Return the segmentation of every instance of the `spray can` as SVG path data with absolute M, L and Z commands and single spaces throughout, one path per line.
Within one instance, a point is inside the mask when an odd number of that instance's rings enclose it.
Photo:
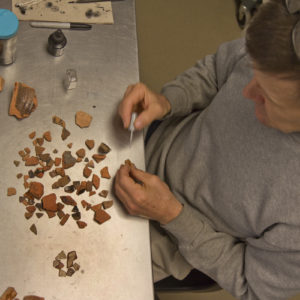
M 48 41 L 48 52 L 54 56 L 58 57 L 63 55 L 65 47 L 67 43 L 67 40 L 61 29 L 59 29 L 57 30 L 49 36 Z
M 5 9 L 0 9 L 0 65 L 8 65 L 13 63 L 16 59 L 17 34 L 18 29 L 19 25 L 19 22 L 15 14 L 9 10 Z

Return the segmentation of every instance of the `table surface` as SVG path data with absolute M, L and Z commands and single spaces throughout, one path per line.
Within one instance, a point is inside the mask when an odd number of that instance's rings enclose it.
M 5 80 L 5 88 L 0 94 L 0 111 L 1 175 L 0 218 L 1 222 L 0 239 L 0 295 L 7 287 L 12 286 L 17 290 L 19 299 L 31 294 L 43 297 L 48 300 L 83 299 L 142 300 L 153 299 L 153 288 L 151 266 L 151 259 L 148 221 L 128 215 L 112 192 L 113 178 L 120 165 L 128 158 L 140 168 L 144 168 L 144 150 L 142 133 L 135 133 L 133 141 L 129 146 L 129 132 L 123 129 L 120 119 L 117 114 L 117 107 L 127 86 L 139 80 L 137 44 L 134 0 L 126 0 L 112 3 L 114 18 L 114 25 L 94 25 L 91 31 L 64 30 L 68 42 L 62 57 L 53 57 L 46 51 L 48 36 L 55 30 L 31 28 L 28 22 L 20 22 L 17 45 L 17 58 L 15 63 L 9 66 L 0 66 L 0 74 Z M 64 226 L 60 226 L 58 217 L 49 219 L 46 214 L 39 220 L 35 215 L 29 220 L 24 218 L 25 206 L 19 202 L 19 196 L 26 192 L 22 179 L 15 177 L 19 173 L 26 174 L 29 169 L 22 163 L 17 167 L 13 164 L 14 159 L 22 162 L 18 152 L 28 146 L 34 154 L 34 147 L 28 135 L 35 130 L 38 138 L 49 129 L 52 135 L 52 142 L 44 142 L 45 151 L 54 158 L 62 155 L 63 151 L 69 150 L 76 158 L 75 151 L 85 147 L 88 159 L 96 152 L 96 147 L 103 141 L 112 149 L 105 160 L 94 166 L 93 173 L 98 174 L 101 167 L 108 166 L 112 179 L 101 179 L 101 185 L 97 193 L 102 189 L 109 189 L 108 200 L 114 200 L 114 205 L 106 211 L 112 216 L 110 220 L 101 225 L 93 221 L 93 212 L 83 210 L 80 203 L 78 207 L 82 214 L 82 220 L 88 224 L 86 228 L 80 230 L 71 216 Z M 15 81 L 25 83 L 36 90 L 38 106 L 28 119 L 18 120 L 13 116 L 7 115 Z M 72 277 L 58 277 L 58 271 L 52 265 L 54 259 L 61 250 L 67 252 L 75 250 L 78 257 L 76 261 L 81 267 Z M 87 112 L 94 118 L 89 128 L 79 128 L 75 123 L 75 113 L 81 110 Z M 78 81 L 75 89 L 66 91 L 63 82 L 67 69 L 76 69 Z M 47 171 L 42 179 L 31 179 L 43 183 L 45 187 L 44 195 L 54 192 L 59 196 L 65 194 L 62 188 L 58 190 L 52 190 L 51 185 L 56 179 L 50 177 Z M 66 171 L 72 180 L 86 180 L 81 173 L 85 163 L 81 162 Z M 54 115 L 63 119 L 71 135 L 63 142 L 60 136 L 61 127 L 51 122 Z M 79 203 L 83 199 L 95 205 L 103 201 L 97 194 L 90 197 L 87 193 L 77 196 L 74 192 L 71 196 Z M 95 139 L 95 146 L 94 150 L 88 150 L 85 145 L 85 139 Z M 18 195 L 7 197 L 7 187 L 15 187 Z M 10 1 L 2 0 L 0 7 L 10 9 Z M 29 229 L 32 224 L 36 225 L 39 234 L 34 235 Z M 70 143 L 74 143 L 70 150 L 66 145 Z M 58 150 L 57 155 L 52 154 L 54 149 Z

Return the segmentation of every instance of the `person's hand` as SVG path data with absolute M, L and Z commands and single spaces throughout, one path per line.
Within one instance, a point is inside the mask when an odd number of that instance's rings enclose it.
M 136 168 L 134 165 L 129 166 L 127 165 L 122 165 L 117 173 L 115 183 L 115 192 L 120 201 L 123 203 L 129 214 L 139 216 L 158 221 L 162 224 L 166 224 L 168 223 L 179 215 L 182 209 L 182 205 L 175 197 L 170 190 L 167 185 L 156 176 L 145 172 Z
M 170 104 L 166 97 L 160 94 L 154 92 L 147 88 L 147 86 L 142 83 L 138 83 L 133 85 L 128 86 L 118 110 L 120 116 L 123 121 L 124 128 L 128 128 L 130 123 L 131 115 L 133 111 L 138 110 L 138 115 L 135 121 L 134 125 L 135 129 L 139 130 L 149 125 L 152 121 L 163 118 L 170 110 L 171 108 Z

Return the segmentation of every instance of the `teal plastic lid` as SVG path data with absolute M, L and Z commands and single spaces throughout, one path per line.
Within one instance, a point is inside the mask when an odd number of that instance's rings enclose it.
M 19 23 L 18 19 L 14 13 L 9 10 L 5 9 L 0 9 L 0 39 L 8 39 L 12 37 L 16 34 L 18 29 Z

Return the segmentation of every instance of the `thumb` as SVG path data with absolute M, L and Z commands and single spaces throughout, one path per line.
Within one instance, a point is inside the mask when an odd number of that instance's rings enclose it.
M 152 108 L 151 110 L 151 107 L 149 107 L 140 112 L 135 121 L 134 126 L 137 130 L 143 129 L 144 128 L 149 125 L 156 119 L 157 119 L 157 114 L 155 110 Z
M 138 169 L 134 166 L 132 166 L 130 172 L 131 177 L 136 181 L 143 184 L 147 182 L 149 178 L 150 174 L 143 171 L 139 169 Z
M 152 120 L 148 114 L 148 110 L 144 110 L 138 115 L 134 123 L 134 125 L 135 129 L 140 130 L 144 128 L 149 125 L 152 121 Z

